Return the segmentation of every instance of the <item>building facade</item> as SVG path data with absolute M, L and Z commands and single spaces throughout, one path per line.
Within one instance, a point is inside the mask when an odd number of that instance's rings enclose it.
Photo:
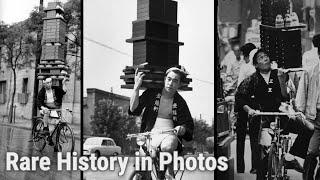
M 119 111 L 125 114 L 127 114 L 129 108 L 130 98 L 125 96 L 120 95 L 94 88 L 88 88 L 86 92 L 87 92 L 87 97 L 84 97 L 83 106 L 83 134 L 86 135 L 92 135 L 91 127 L 90 123 L 95 112 L 95 108 L 97 107 L 99 101 L 102 100 L 112 100 L 113 104 L 113 105 L 118 106 Z
M 15 118 L 29 121 L 32 120 L 32 109 L 33 103 L 37 100 L 33 96 L 34 83 L 35 77 L 35 57 L 30 57 L 30 63 L 16 70 L 17 74 L 16 85 L 16 93 L 14 103 Z M 64 96 L 62 109 L 68 108 L 74 111 L 72 115 L 65 115 L 66 119 L 73 124 L 80 124 L 80 114 L 81 80 L 79 75 L 80 71 L 79 65 L 80 59 L 80 52 L 79 50 L 78 55 L 72 54 L 66 56 L 66 64 L 70 66 L 70 76 L 69 80 L 67 84 L 68 93 Z M 1 60 L 0 69 L 0 120 L 5 122 L 9 114 L 9 108 L 13 91 L 13 73 L 10 67 L 6 63 Z M 39 84 L 39 90 L 42 86 L 42 80 Z

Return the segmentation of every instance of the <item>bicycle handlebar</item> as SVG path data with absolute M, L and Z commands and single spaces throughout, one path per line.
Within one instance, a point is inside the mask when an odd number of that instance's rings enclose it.
M 51 111 L 56 111 L 60 112 L 65 111 L 72 113 L 73 111 L 67 108 L 65 109 L 48 109 Z
M 128 133 L 127 138 L 132 138 L 142 136 L 149 136 L 155 134 L 161 134 L 168 133 L 172 132 L 177 133 L 176 129 L 170 129 L 168 130 L 158 130 L 153 132 L 149 131 L 141 133 L 129 134 Z
M 299 115 L 302 113 L 300 112 L 291 113 L 277 112 L 258 112 L 253 115 L 255 116 L 286 116 L 295 115 Z
M 290 68 L 286 69 L 280 68 L 276 68 L 279 70 L 285 73 L 296 72 L 302 71 L 306 71 L 306 69 L 304 68 Z

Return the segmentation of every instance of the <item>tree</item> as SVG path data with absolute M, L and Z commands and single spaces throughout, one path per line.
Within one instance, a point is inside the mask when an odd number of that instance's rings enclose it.
M 106 136 L 114 139 L 117 144 L 121 146 L 124 152 L 129 152 L 130 148 L 126 139 L 126 135 L 130 133 L 136 133 L 139 131 L 134 117 L 125 115 L 119 112 L 118 106 L 113 105 L 112 99 L 104 99 L 99 101 L 97 107 L 95 108 L 95 112 L 90 123 L 92 128 L 92 133 L 96 136 Z
M 2 50 L 1 54 L 1 58 L 7 65 L 12 71 L 13 75 L 13 91 L 11 95 L 10 101 L 9 112 L 9 122 L 12 123 L 13 119 L 13 111 L 14 103 L 16 92 L 16 82 L 17 70 L 22 68 L 26 65 L 32 63 L 31 55 L 32 57 L 32 47 L 34 43 L 34 39 L 32 35 L 26 31 L 25 23 L 21 22 L 10 26 L 4 25 L 1 26 L 0 36 L 2 40 L 1 41 Z
M 41 42 L 42 38 L 43 30 L 43 18 L 45 17 L 45 13 L 43 11 L 43 0 L 41 4 L 40 2 L 40 7 L 35 7 L 31 13 L 30 14 L 29 18 L 25 21 L 26 25 L 27 28 L 30 33 L 32 32 L 36 32 L 36 41 L 33 47 L 32 51 L 35 56 L 36 60 L 35 61 L 35 70 L 34 77 L 37 77 L 37 75 L 39 71 L 37 68 L 41 58 L 42 48 Z M 34 79 L 33 96 L 32 116 L 33 117 L 37 115 L 37 98 L 38 94 L 39 82 L 37 78 Z
M 66 21 L 67 25 L 67 38 L 69 42 L 68 43 L 67 55 L 70 55 L 75 57 L 75 61 L 71 62 L 70 64 L 70 68 L 75 74 L 77 79 L 80 80 L 81 76 L 81 71 L 80 73 L 81 68 L 81 64 L 79 60 L 78 59 L 78 55 L 80 50 L 81 44 L 81 5 L 80 0 L 70 0 L 64 4 L 64 17 Z M 68 35 L 73 35 L 72 38 L 68 38 L 71 37 Z
M 66 21 L 67 25 L 67 33 L 70 33 L 74 35 L 75 39 L 73 42 L 74 44 L 75 45 L 80 47 L 81 45 L 81 5 L 80 0 L 70 0 L 64 4 L 64 17 Z
M 204 146 L 206 145 L 206 138 L 212 136 L 213 136 L 213 128 L 208 125 L 204 120 L 195 120 L 194 123 L 194 142 L 199 145 Z

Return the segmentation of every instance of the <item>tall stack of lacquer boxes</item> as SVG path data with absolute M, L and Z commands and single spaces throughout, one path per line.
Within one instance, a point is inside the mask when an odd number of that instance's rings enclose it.
M 179 66 L 179 46 L 184 44 L 178 41 L 178 30 L 179 26 L 177 23 L 177 2 L 170 0 L 137 0 L 137 20 L 132 22 L 132 38 L 125 40 L 128 42 L 133 44 L 133 66 L 127 66 L 123 71 L 124 75 L 119 77 L 125 81 L 125 85 L 120 86 L 123 88 L 133 88 L 134 82 L 134 74 L 137 67 L 139 71 L 143 71 L 146 75 L 143 80 L 142 87 L 147 88 L 161 88 L 163 85 L 164 76 L 167 69 L 174 66 Z M 180 90 L 192 90 L 192 88 L 188 86 L 191 81 L 191 78 L 187 78 L 182 82 L 183 84 Z
M 271 60 L 272 61 L 276 61 L 279 67 L 286 68 L 290 68 L 301 67 L 302 61 L 301 31 L 301 28 L 304 28 L 304 25 L 299 23 L 293 23 L 292 15 L 295 13 L 290 10 L 290 0 L 261 0 L 261 21 L 260 31 L 261 47 L 266 50 Z
M 43 20 L 43 26 L 42 49 L 42 53 L 40 62 L 38 66 L 39 71 L 37 79 L 41 80 L 47 77 L 51 77 L 53 80 L 53 84 L 60 85 L 63 78 L 69 76 L 67 73 L 68 69 L 69 69 L 65 62 L 66 46 L 66 23 L 64 17 L 63 18 L 64 10 L 60 2 L 49 2 L 48 6 L 45 10 L 46 16 Z

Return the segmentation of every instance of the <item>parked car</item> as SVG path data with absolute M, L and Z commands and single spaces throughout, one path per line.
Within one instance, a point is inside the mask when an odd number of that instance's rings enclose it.
M 85 140 L 83 147 L 83 155 L 86 155 L 91 156 L 89 155 L 94 154 L 98 157 L 102 155 L 103 156 L 109 156 L 114 155 L 112 156 L 120 155 L 121 153 L 121 147 L 116 145 L 116 144 L 112 138 L 102 137 L 90 137 Z

